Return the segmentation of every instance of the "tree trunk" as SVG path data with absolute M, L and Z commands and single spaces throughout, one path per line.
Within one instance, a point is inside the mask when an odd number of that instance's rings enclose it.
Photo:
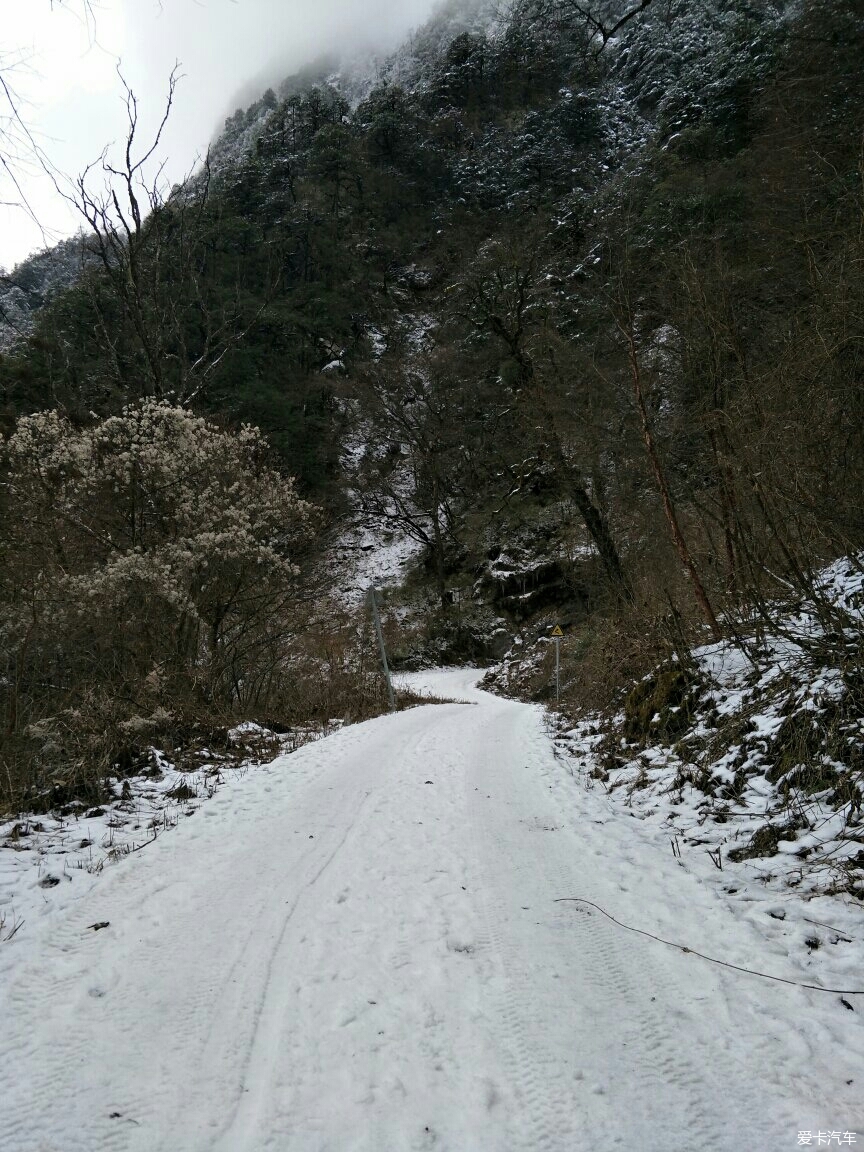
M 607 574 L 618 592 L 630 602 L 633 598 L 632 590 L 625 575 L 617 549 L 610 533 L 606 518 L 593 502 L 582 479 L 574 482 L 572 488 L 573 498 L 588 531 L 598 551 Z
M 560 439 L 554 434 L 550 445 L 562 475 L 569 480 L 565 489 L 571 495 L 588 532 L 598 551 L 605 570 L 617 593 L 629 602 L 633 601 L 632 589 L 623 568 L 618 551 L 610 531 L 607 519 L 594 502 L 579 469 L 574 470 L 567 460 Z
M 433 515 L 434 546 L 437 586 L 442 610 L 446 611 L 447 606 L 446 599 L 446 584 L 444 564 L 444 544 L 440 521 L 439 484 L 437 477 L 433 480 Z
M 662 501 L 665 515 L 675 548 L 692 584 L 697 602 L 715 640 L 723 639 L 722 631 L 680 527 L 671 494 L 655 443 L 645 402 L 640 368 L 632 329 L 619 325 L 627 340 L 630 367 L 636 401 L 640 416 L 643 440 L 653 473 Z

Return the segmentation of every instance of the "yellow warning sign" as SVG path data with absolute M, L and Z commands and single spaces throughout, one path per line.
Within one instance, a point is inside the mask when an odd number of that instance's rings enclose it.
M 559 625 L 556 625 L 552 632 L 552 636 L 555 638 L 562 638 L 564 634 L 563 633 Z

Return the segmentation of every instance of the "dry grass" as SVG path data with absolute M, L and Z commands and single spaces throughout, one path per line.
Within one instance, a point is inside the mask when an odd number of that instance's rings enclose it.
M 318 617 L 295 635 L 260 701 L 230 708 L 215 700 L 207 701 L 186 686 L 163 681 L 158 697 L 141 688 L 130 700 L 129 688 L 106 681 L 83 687 L 66 708 L 32 718 L 15 739 L 7 738 L 0 747 L 0 814 L 64 811 L 79 803 L 98 805 L 113 795 L 112 782 L 130 775 L 159 773 L 152 749 L 156 748 L 180 771 L 194 771 L 204 753 L 218 752 L 232 761 L 253 760 L 261 763 L 278 755 L 288 741 L 293 749 L 329 731 L 333 721 L 352 725 L 388 712 L 389 706 L 373 634 L 363 615 L 328 613 L 326 624 Z M 400 688 L 397 694 L 398 710 L 443 701 Z M 228 730 L 244 721 L 253 721 L 267 731 L 254 730 L 238 744 L 229 741 Z

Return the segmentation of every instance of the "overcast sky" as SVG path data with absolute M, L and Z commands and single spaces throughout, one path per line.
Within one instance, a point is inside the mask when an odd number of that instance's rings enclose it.
M 433 0 L 91 0 L 95 22 L 82 20 L 83 0 L 63 0 L 62 6 L 47 0 L 0 0 L 0 68 L 17 95 L 24 119 L 57 169 L 75 176 L 111 142 L 124 139 L 124 112 L 116 69 L 118 61 L 141 103 L 143 119 L 152 120 L 162 113 L 170 70 L 179 60 L 183 76 L 161 154 L 167 158 L 167 177 L 176 182 L 194 165 L 226 115 L 322 52 L 371 46 L 383 51 L 394 46 L 433 10 Z M 19 209 L 0 206 L 0 265 L 9 268 L 39 247 L 74 231 L 77 223 L 46 180 L 30 173 L 20 161 L 18 179 L 47 236 Z M 0 201 L 17 200 L 16 192 L 0 168 Z

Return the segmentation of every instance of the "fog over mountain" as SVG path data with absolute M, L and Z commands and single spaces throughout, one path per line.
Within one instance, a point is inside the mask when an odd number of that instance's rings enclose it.
M 266 86 L 278 84 L 288 74 L 324 54 L 343 55 L 365 51 L 388 52 L 432 12 L 436 0 L 289 0 L 166 0 L 155 19 L 149 5 L 129 5 L 127 51 L 129 61 L 157 101 L 175 59 L 181 60 L 184 80 L 176 111 L 172 137 L 189 153 L 200 147 L 236 107 L 255 98 Z
M 115 72 L 118 62 L 139 99 L 143 132 L 151 131 L 163 111 L 170 71 L 179 62 L 182 78 L 160 154 L 168 180 L 179 181 L 204 151 L 226 115 L 296 69 L 324 53 L 388 52 L 432 11 L 435 0 L 102 0 L 92 7 L 93 20 L 82 20 L 83 0 L 67 0 L 62 8 L 43 0 L 10 0 L 11 12 L 5 12 L 0 52 L 5 76 L 12 81 L 24 115 L 53 165 L 74 177 L 110 143 L 124 138 L 122 89 Z M 19 176 L 27 198 L 46 233 L 18 209 L 0 206 L 0 265 L 10 267 L 32 251 L 73 231 L 77 222 L 42 176 L 25 162 Z M 0 201 L 19 201 L 18 192 L 2 185 Z
M 264 88 L 278 85 L 287 75 L 322 56 L 354 57 L 368 53 L 383 55 L 393 50 L 441 4 L 433 0 L 327 0 L 322 5 L 304 0 L 248 0 L 255 10 L 255 28 L 241 47 L 240 67 L 226 66 L 226 114 L 259 95 Z M 216 43 L 222 60 L 230 61 L 232 46 L 230 35 L 224 44 Z M 242 73 L 240 88 L 232 85 L 236 72 Z

